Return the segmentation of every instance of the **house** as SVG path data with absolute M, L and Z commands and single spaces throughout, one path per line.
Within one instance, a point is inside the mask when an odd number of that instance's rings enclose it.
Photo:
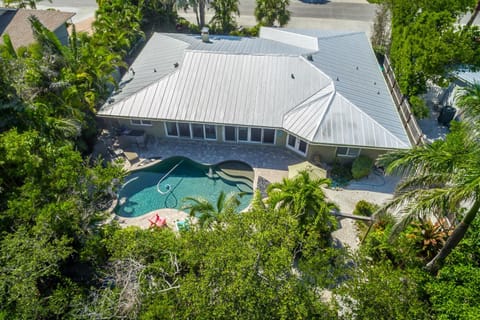
M 27 46 L 35 41 L 31 25 L 28 18 L 33 15 L 37 17 L 38 19 L 46 28 L 55 33 L 62 44 L 67 45 L 68 41 L 67 23 L 76 14 L 51 10 L 36 10 L 22 9 L 0 8 L 0 44 L 3 43 L 3 34 L 9 34 L 13 47 L 16 49 L 23 46 Z
M 411 148 L 411 142 L 403 125 L 367 37 L 361 32 L 294 30 L 275 28 L 261 28 L 259 38 L 155 33 L 149 40 L 120 83 L 119 88 L 97 114 L 109 125 L 143 130 L 151 135 L 176 139 L 192 139 L 217 141 L 223 143 L 249 143 L 261 146 L 280 146 L 288 148 L 309 159 L 320 156 L 323 162 L 331 162 L 337 157 L 348 160 L 364 154 L 374 158 L 389 150 Z

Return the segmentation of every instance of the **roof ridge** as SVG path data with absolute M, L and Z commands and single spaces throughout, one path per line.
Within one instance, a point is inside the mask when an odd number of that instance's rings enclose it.
M 350 32 L 346 31 L 346 33 L 337 34 L 333 35 L 328 35 L 316 37 L 320 40 L 323 40 L 335 38 L 339 38 L 362 34 L 366 35 L 366 33 L 361 31 L 354 31 Z
M 240 52 L 218 51 L 214 51 L 204 50 L 192 49 L 189 48 L 185 49 L 185 54 L 187 53 L 198 54 L 202 54 L 209 53 L 207 54 L 226 55 L 247 56 L 255 56 L 276 57 L 283 57 L 298 58 L 302 58 L 304 57 L 298 54 L 290 54 L 284 53 L 286 54 L 278 53 L 248 53 Z

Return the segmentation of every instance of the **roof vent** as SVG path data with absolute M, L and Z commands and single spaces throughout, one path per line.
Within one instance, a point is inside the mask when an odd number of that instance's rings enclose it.
M 313 56 L 311 55 L 307 55 L 307 60 L 312 61 L 313 61 Z
M 295 75 L 292 73 L 291 74 L 291 78 L 294 79 L 295 79 Z
M 336 81 L 339 81 L 339 77 L 337 75 Z
M 203 42 L 208 43 L 210 42 L 209 37 L 209 28 L 207 27 L 203 27 L 201 30 L 201 37 Z
M 177 62 L 175 62 L 174 65 L 175 68 L 178 68 L 179 67 L 179 63 Z

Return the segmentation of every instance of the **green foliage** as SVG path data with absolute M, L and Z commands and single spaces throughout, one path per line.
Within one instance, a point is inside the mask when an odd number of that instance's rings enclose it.
M 342 296 L 342 303 L 346 306 L 344 318 L 351 319 L 434 319 L 429 311 L 429 306 L 423 299 L 423 294 L 421 284 L 428 276 L 420 270 L 415 270 L 409 269 L 403 270 L 395 268 L 387 262 L 383 262 L 373 265 L 369 265 L 368 262 L 362 262 L 362 264 L 356 268 L 351 280 L 347 281 L 339 291 Z
M 472 0 L 458 1 L 449 0 L 435 1 L 423 1 L 412 3 L 408 1 L 400 0 L 391 2 L 392 14 L 392 36 L 391 57 L 402 92 L 408 96 L 414 96 L 426 91 L 426 81 L 430 80 L 439 83 L 449 76 L 449 73 L 455 70 L 461 65 L 469 65 L 480 66 L 479 58 L 480 44 L 474 39 L 478 38 L 479 32 L 478 28 L 456 26 L 457 19 L 476 3 Z
M 480 297 L 480 248 L 478 244 L 480 240 L 480 221 L 476 220 L 463 240 L 447 259 L 444 266 L 439 272 L 434 281 L 425 284 L 426 290 L 430 297 L 432 308 L 436 313 L 438 319 L 474 319 L 479 312 L 478 300 Z
M 411 238 L 413 241 L 419 256 L 428 261 L 433 258 L 444 245 L 449 235 L 451 235 L 451 229 L 444 218 L 434 223 L 429 218 L 428 220 L 412 221 L 411 227 L 407 229 L 407 237 Z
M 333 166 L 330 172 L 330 176 L 331 176 L 333 181 L 338 185 L 346 185 L 349 181 L 353 179 L 351 169 L 351 164 L 349 163 L 343 164 L 338 161 L 334 162 Z
M 286 208 L 298 219 L 300 227 L 304 230 L 304 234 L 307 235 L 313 232 L 321 236 L 322 240 L 320 243 L 325 247 L 328 243 L 331 236 L 331 232 L 335 230 L 337 223 L 331 212 L 338 207 L 332 202 L 328 201 L 321 187 L 330 185 L 330 179 L 312 179 L 307 171 L 301 171 L 295 178 L 291 179 L 284 178 L 281 183 L 273 183 L 269 185 L 267 189 L 268 197 L 268 205 L 272 208 Z
M 222 33 L 227 34 L 231 31 L 235 29 L 237 24 L 235 20 L 234 15 L 240 15 L 239 8 L 239 0 L 213 0 L 210 4 L 210 6 L 215 12 L 210 22 L 211 26 Z
M 224 215 L 236 213 L 239 205 L 240 205 L 240 197 L 244 195 L 241 193 L 231 193 L 227 195 L 224 191 L 221 191 L 218 197 L 215 205 L 210 202 L 206 199 L 201 197 L 187 197 L 182 200 L 184 203 L 181 210 L 187 210 L 192 218 L 198 219 L 198 225 L 202 228 L 207 228 L 220 219 Z
M 420 119 L 429 117 L 429 109 L 424 100 L 424 99 L 418 96 L 413 96 L 408 98 L 411 106 L 411 109 L 416 118 Z
M 374 162 L 372 159 L 366 156 L 362 155 L 358 156 L 353 162 L 351 171 L 352 173 L 352 177 L 355 179 L 360 179 L 369 175 L 372 171 L 373 166 Z
M 365 200 L 360 200 L 356 205 L 354 209 L 353 214 L 357 215 L 366 216 L 370 217 L 374 213 L 379 209 L 379 206 L 373 203 L 369 202 Z
M 280 27 L 282 27 L 287 24 L 290 18 L 290 10 L 288 12 L 289 0 L 256 0 L 256 5 L 254 13 L 258 24 L 265 26 L 274 26 L 276 22 Z
M 36 3 L 41 1 L 43 0 L 4 0 L 3 3 L 5 6 L 6 7 L 25 8 L 36 9 Z M 52 1 L 50 0 L 49 0 L 50 2 Z

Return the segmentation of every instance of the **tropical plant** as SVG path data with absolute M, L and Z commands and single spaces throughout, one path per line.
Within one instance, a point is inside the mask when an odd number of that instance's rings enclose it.
M 373 203 L 369 202 L 365 200 L 362 200 L 358 201 L 354 209 L 353 214 L 358 215 L 371 217 L 375 212 L 379 207 L 379 206 Z
M 256 0 L 256 5 L 255 9 L 254 14 L 258 23 L 265 26 L 274 26 L 276 22 L 281 27 L 285 26 L 288 22 L 290 18 L 290 10 L 288 12 L 289 0 Z
M 477 110 L 463 106 L 465 121 L 458 123 L 452 123 L 451 131 L 444 140 L 440 140 L 427 145 L 418 147 L 408 150 L 395 151 L 381 156 L 378 161 L 380 165 L 386 166 L 388 173 L 397 172 L 403 174 L 404 180 L 398 185 L 394 199 L 388 204 L 386 208 L 401 207 L 404 214 L 403 218 L 399 226 L 405 226 L 415 218 L 427 219 L 431 216 L 439 217 L 448 217 L 453 215 L 457 218 L 452 221 L 455 227 L 453 232 L 437 255 L 427 264 L 427 268 L 435 274 L 445 259 L 463 238 L 470 225 L 477 215 L 480 208 L 480 150 L 478 134 L 478 128 L 474 120 L 478 118 Z
M 355 179 L 360 179 L 369 175 L 372 171 L 372 169 L 374 161 L 370 158 L 366 156 L 362 155 L 358 156 L 353 162 L 351 171 L 352 173 L 352 177 Z
M 269 185 L 267 189 L 268 197 L 268 205 L 273 208 L 286 208 L 299 221 L 299 225 L 306 234 L 310 229 L 321 235 L 324 240 L 328 240 L 332 231 L 336 229 L 337 223 L 331 212 L 339 208 L 332 202 L 328 201 L 321 187 L 330 185 L 330 180 L 325 178 L 317 179 L 312 179 L 308 171 L 300 171 L 296 178 L 290 179 L 285 178 L 279 183 L 273 183 Z
M 239 0 L 213 0 L 211 3 L 211 7 L 215 12 L 210 22 L 210 23 L 217 31 L 221 31 L 223 34 L 227 34 L 236 28 L 236 22 L 233 14 L 240 15 L 239 8 Z
M 198 27 L 201 28 L 205 25 L 205 13 L 206 5 L 210 3 L 210 0 L 177 0 L 177 6 L 186 10 L 191 7 L 195 13 Z
M 3 3 L 5 6 L 6 7 L 26 8 L 28 7 L 32 9 L 36 9 L 36 3 L 41 1 L 43 0 L 4 0 Z M 53 0 L 49 0 L 50 4 L 52 1 Z
M 402 92 L 408 96 L 412 96 L 426 92 L 426 84 L 427 80 L 442 84 L 459 65 L 469 65 L 480 66 L 479 54 L 480 45 L 476 40 L 479 35 L 479 29 L 468 26 L 460 26 L 456 23 L 462 15 L 473 8 L 477 1 L 469 0 L 462 1 L 452 0 L 411 2 L 407 0 L 398 0 L 394 1 L 386 0 L 391 5 L 392 15 L 392 40 L 390 52 L 391 58 Z
M 407 236 L 415 241 L 419 255 L 428 261 L 433 258 L 436 254 L 445 244 L 446 240 L 451 233 L 451 228 L 447 224 L 445 219 L 441 219 L 434 223 L 430 219 L 411 222 L 412 226 L 409 230 Z
M 214 206 L 209 200 L 202 197 L 186 197 L 183 199 L 184 205 L 182 206 L 182 210 L 188 210 L 191 217 L 198 219 L 198 224 L 202 227 L 209 227 L 223 215 L 230 213 L 235 213 L 240 203 L 239 199 L 244 193 L 229 193 L 228 195 L 223 191 L 221 191 Z

